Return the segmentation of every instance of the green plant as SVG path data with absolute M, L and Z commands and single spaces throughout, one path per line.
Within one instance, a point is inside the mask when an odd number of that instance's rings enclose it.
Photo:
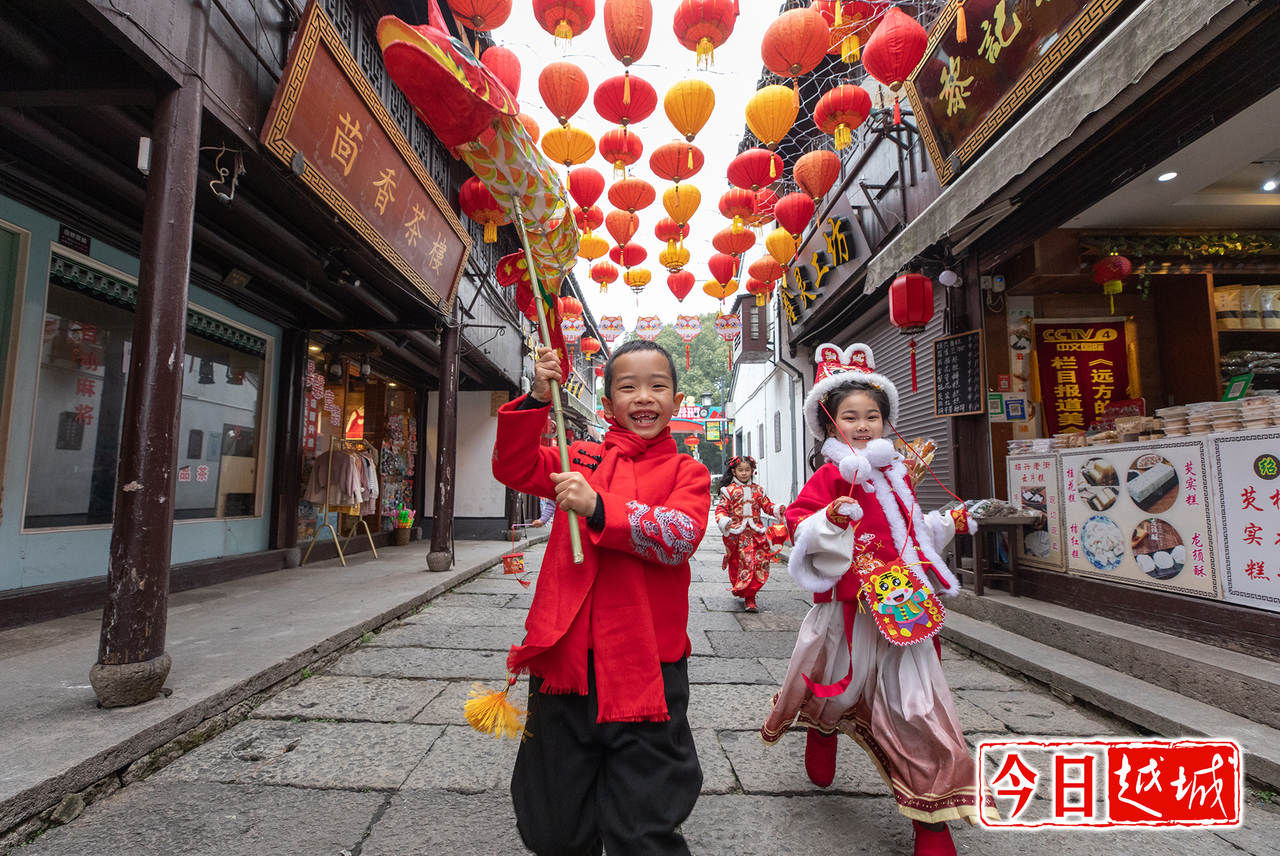
M 302 670 L 301 675 L 301 679 L 305 680 L 313 677 L 314 673 L 309 666 Z

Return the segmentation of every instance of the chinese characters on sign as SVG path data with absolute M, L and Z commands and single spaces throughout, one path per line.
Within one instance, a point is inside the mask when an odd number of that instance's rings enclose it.
M 935 340 L 933 347 L 934 369 L 934 407 L 936 416 L 956 416 L 982 413 L 986 412 L 986 404 L 982 354 L 983 348 L 981 330 L 976 330 Z
M 1079 828 L 1146 827 L 1237 827 L 1242 822 L 1243 788 L 1242 749 L 1230 740 L 1165 740 L 1135 741 L 1119 738 L 1110 740 L 1018 741 L 981 742 L 977 748 L 979 788 L 993 794 L 1000 811 L 1000 820 L 984 815 L 983 825 L 1016 828 L 1074 827 Z
M 1220 521 L 1222 561 L 1225 568 L 1224 600 L 1280 613 L 1280 456 L 1280 431 L 1211 438 L 1216 476 L 1214 504 Z
M 310 6 L 263 130 L 262 141 L 283 163 L 292 165 L 296 154 L 303 158 L 302 180 L 340 217 L 423 293 L 428 300 L 445 310 L 451 306 L 471 244 L 463 226 L 370 85 L 317 2 Z
M 795 264 L 784 275 L 780 296 L 785 314 L 791 324 L 797 323 L 801 314 L 817 299 L 828 275 L 838 267 L 852 260 L 853 252 L 849 221 L 843 216 L 831 216 L 824 222 L 820 233 L 825 243 L 825 249 L 814 250 L 809 256 L 810 265 Z
M 1129 374 L 1124 322 L 1061 323 L 1045 320 L 1034 323 L 1034 339 L 1045 422 L 1045 433 L 1050 435 L 1066 431 L 1086 429 L 1101 419 L 1113 400 L 1128 399 Z
M 1064 568 L 1061 494 L 1059 486 L 1059 468 L 1056 456 L 1012 456 L 1007 459 L 1007 482 L 1013 503 L 1020 508 L 1037 510 L 1046 516 L 1042 524 L 1025 528 L 1018 544 L 1019 563 L 1059 570 Z

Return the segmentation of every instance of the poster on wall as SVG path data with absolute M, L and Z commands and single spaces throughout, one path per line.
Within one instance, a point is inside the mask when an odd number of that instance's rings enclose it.
M 1213 437 L 1210 442 L 1214 464 L 1214 503 L 1222 535 L 1219 552 L 1224 573 L 1224 600 L 1280 613 L 1280 444 L 1280 430 Z
M 1170 440 L 1155 443 L 1100 446 L 1060 452 L 1064 513 L 1066 570 L 1122 583 L 1217 599 L 1220 593 L 1211 514 L 1212 497 L 1208 489 L 1208 446 L 1203 440 Z
M 1047 436 L 1073 430 L 1085 430 L 1101 417 L 1113 401 L 1128 398 L 1129 376 L 1125 324 L 1123 318 L 1095 320 L 1038 320 L 1034 322 L 1034 347 Z
M 1024 528 L 1022 537 L 1018 539 L 1017 554 L 1019 563 L 1059 571 L 1064 570 L 1064 552 L 1060 474 L 1057 458 L 1053 455 L 1013 456 L 1006 459 L 1007 480 L 1012 500 L 1017 507 L 1042 512 L 1045 516 L 1044 522 L 1038 526 Z

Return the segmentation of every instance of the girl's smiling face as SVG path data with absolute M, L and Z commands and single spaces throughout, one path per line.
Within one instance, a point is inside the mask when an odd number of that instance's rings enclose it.
M 845 395 L 832 415 L 839 430 L 836 436 L 841 436 L 858 449 L 864 449 L 868 442 L 882 437 L 885 429 L 884 417 L 874 397 L 868 391 L 856 390 Z
M 753 469 L 750 463 L 744 460 L 740 462 L 735 466 L 733 471 L 738 480 L 744 483 L 750 482 L 753 474 Z
M 643 350 L 624 354 L 615 358 L 609 395 L 601 400 L 607 416 L 619 425 L 632 431 L 646 439 L 651 439 L 659 435 L 668 425 L 684 396 L 675 392 L 675 379 L 671 376 L 670 362 L 665 353 L 655 350 Z

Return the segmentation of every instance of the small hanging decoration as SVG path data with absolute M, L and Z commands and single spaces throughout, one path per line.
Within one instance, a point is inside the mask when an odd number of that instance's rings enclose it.
M 611 263 L 607 261 L 598 261 L 590 268 L 590 278 L 599 285 L 601 293 L 607 293 L 608 285 L 616 281 L 619 275 L 618 269 Z
M 704 81 L 695 78 L 678 82 L 669 89 L 664 98 L 664 110 L 673 127 L 689 142 L 693 141 L 698 133 L 705 125 L 714 109 L 715 99 L 713 88 Z
M 617 245 L 624 246 L 628 244 L 639 228 L 639 216 L 632 212 L 613 210 L 606 215 L 605 224 L 609 233 L 613 238 Z
M 539 92 L 546 107 L 562 126 L 566 126 L 571 118 L 584 104 L 589 93 L 589 83 L 585 72 L 572 62 L 558 61 L 550 63 L 540 72 L 538 84 Z
M 465 215 L 483 226 L 483 239 L 485 243 L 496 243 L 498 227 L 509 224 L 510 220 L 487 187 L 478 178 L 473 176 L 465 181 L 459 190 L 459 206 Z
M 701 319 L 695 315 L 679 315 L 673 327 L 685 344 L 686 356 L 686 371 L 690 370 L 691 365 L 690 350 L 690 343 L 701 333 Z
M 663 328 L 663 324 L 660 318 L 656 316 L 642 316 L 637 319 L 636 333 L 639 337 L 651 341 L 655 340 Z
M 605 188 L 605 179 L 599 171 L 591 167 L 582 166 L 567 171 L 568 187 L 571 196 L 580 209 L 588 209 L 595 205 Z
M 862 125 L 871 112 L 871 100 L 869 94 L 861 87 L 851 84 L 844 84 L 835 87 L 820 98 L 814 110 L 814 122 L 820 130 L 833 136 L 835 149 L 839 151 L 848 147 L 852 142 L 852 132 Z
M 539 126 L 534 118 L 525 113 L 520 113 L 517 117 L 529 135 L 532 143 L 536 146 L 540 140 L 541 131 Z
M 789 132 L 797 117 L 799 106 L 792 89 L 778 84 L 773 84 L 762 88 L 755 93 L 748 102 L 745 112 L 748 127 L 765 148 L 774 149 Z
M 579 240 L 579 248 L 578 253 L 579 257 L 587 261 L 593 261 L 602 257 L 608 252 L 609 244 L 604 238 L 588 233 L 581 236 Z
M 512 0 L 450 0 L 449 5 L 456 19 L 464 26 L 475 31 L 488 31 L 500 27 L 509 17 L 512 7 Z
M 659 240 L 665 242 L 668 252 L 676 249 L 678 244 L 682 246 L 684 238 L 689 235 L 690 229 L 687 223 L 682 225 L 678 224 L 670 217 L 665 217 L 658 221 L 654 228 L 655 237 Z
M 642 293 L 644 289 L 651 280 L 651 272 L 643 268 L 633 268 L 625 272 L 623 276 L 624 281 L 637 297 Z
M 650 0 L 605 0 L 602 11 L 602 20 L 607 42 L 613 55 L 626 67 L 641 59 L 647 49 L 651 32 L 653 10 Z
M 464 706 L 465 717 L 473 729 L 496 738 L 505 737 L 520 740 L 524 735 L 524 721 L 528 711 L 517 707 L 508 698 L 508 693 L 516 682 L 518 676 L 510 675 L 503 690 L 490 692 L 480 682 L 474 683 L 470 691 L 469 699 Z
M 766 236 L 765 243 L 766 249 L 777 262 L 784 267 L 789 265 L 794 258 L 797 248 L 796 240 L 790 231 L 784 227 L 779 227 L 771 232 Z
M 738 274 L 740 262 L 737 257 L 725 254 L 715 253 L 708 260 L 708 268 L 715 280 L 721 283 L 728 284 L 734 281 Z
M 673 273 L 680 271 L 690 260 L 690 251 L 686 248 L 682 246 L 668 246 L 659 253 L 659 261 L 662 266 L 670 272 Z
M 895 4 L 888 9 L 863 50 L 862 63 L 868 73 L 894 93 L 894 125 L 901 125 L 901 113 L 899 103 L 899 90 L 923 57 L 927 48 L 928 34 L 924 27 Z
M 580 231 L 589 234 L 604 224 L 605 215 L 602 209 L 594 205 L 587 209 L 577 208 L 573 211 L 575 223 Z
M 600 341 L 594 337 L 587 336 L 581 339 L 580 347 L 588 362 L 591 362 L 595 355 L 601 350 L 602 346 Z
M 768 283 L 774 283 L 785 275 L 785 268 L 770 255 L 765 255 L 750 264 L 748 268 L 748 275 L 752 278 Z
M 681 302 L 690 293 L 695 282 L 695 278 L 693 274 L 686 270 L 681 270 L 668 275 L 667 282 L 668 288 L 673 295 Z
M 1109 297 L 1111 314 L 1115 313 L 1114 296 L 1123 292 L 1123 279 L 1132 273 L 1132 265 L 1130 260 L 1123 256 L 1113 254 L 1102 259 L 1095 263 L 1092 268 L 1092 277 L 1095 282 L 1103 287 L 1103 294 Z
M 643 152 L 643 144 L 639 137 L 625 128 L 619 127 L 605 132 L 600 138 L 598 147 L 602 157 L 613 165 L 615 178 L 625 178 L 626 168 L 639 160 Z
M 803 234 L 814 216 L 816 207 L 812 197 L 806 193 L 801 192 L 789 193 L 777 201 L 773 207 L 773 215 L 780 227 L 797 237 Z
M 829 54 L 838 54 L 846 64 L 853 64 L 860 59 L 861 46 L 874 29 L 878 20 L 878 7 L 882 8 L 887 4 L 882 0 L 878 0 L 874 3 L 860 0 L 814 0 L 812 7 L 820 12 L 830 28 Z
M 513 51 L 500 46 L 494 45 L 485 49 L 480 57 L 481 63 L 493 73 L 508 90 L 513 100 L 517 100 L 521 81 L 521 67 L 519 59 Z
M 595 10 L 594 0 L 532 0 L 533 11 L 540 26 L 558 40 L 570 41 L 575 35 L 579 35 L 588 29 L 594 18 Z
M 826 55 L 830 40 L 830 30 L 821 13 L 810 7 L 802 7 L 785 11 L 770 23 L 762 39 L 761 54 L 764 65 L 777 76 L 793 79 L 793 97 L 798 108 L 798 78 L 813 71 Z
M 698 68 L 708 68 L 714 64 L 714 49 L 724 44 L 732 33 L 739 11 L 738 0 L 681 0 L 674 13 L 673 30 L 681 45 L 695 52 Z
M 584 318 L 580 315 L 566 316 L 561 319 L 560 327 L 562 336 L 565 341 L 571 343 L 576 341 L 582 337 L 586 328 Z
M 611 343 L 621 336 L 625 332 L 625 328 L 623 318 L 617 315 L 611 316 L 602 316 L 599 320 L 599 328 L 601 336 L 605 342 Z
M 715 299 L 722 301 L 737 291 L 739 286 L 737 281 L 733 279 L 723 283 L 713 279 L 706 282 L 703 286 L 703 292 Z
M 741 318 L 736 314 L 719 314 L 714 323 L 717 334 L 725 341 L 731 343 L 741 334 Z M 732 373 L 733 353 L 731 348 L 729 352 L 729 368 Z
M 797 159 L 793 168 L 793 177 L 797 185 L 814 200 L 815 206 L 820 203 L 840 175 L 841 165 L 840 157 L 833 151 L 823 149 L 806 153 Z
M 930 278 L 921 274 L 911 273 L 901 275 L 894 280 L 889 289 L 889 307 L 890 321 L 904 335 L 909 335 L 911 387 L 913 393 L 918 391 L 916 343 L 915 335 L 923 331 L 934 315 L 933 284 Z

